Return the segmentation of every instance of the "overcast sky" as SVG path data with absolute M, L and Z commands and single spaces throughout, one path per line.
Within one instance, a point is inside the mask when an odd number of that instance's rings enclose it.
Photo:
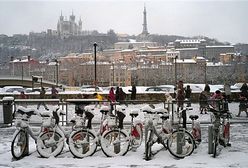
M 153 34 L 193 36 L 203 35 L 223 41 L 234 43 L 248 43 L 248 0 L 211 1 L 209 0 L 182 0 L 178 1 L 172 0 L 152 0 L 148 1 L 128 0 L 84 0 L 71 1 L 67 0 L 61 1 L 45 1 L 31 0 L 27 1 L 19 0 L 0 0 L 0 34 L 5 34 L 9 35 L 18 34 L 27 34 L 31 31 L 38 32 L 45 31 L 48 29 L 56 29 L 58 19 L 62 11 L 63 15 L 68 19 L 72 12 L 76 17 L 76 22 L 81 17 L 83 24 L 83 30 L 96 30 L 105 34 L 108 30 L 112 29 L 117 33 L 126 33 L 130 35 L 139 35 L 142 31 L 143 15 L 144 3 L 147 10 L 148 33 Z

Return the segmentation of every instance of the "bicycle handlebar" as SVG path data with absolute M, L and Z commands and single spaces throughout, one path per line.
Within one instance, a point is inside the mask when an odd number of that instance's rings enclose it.
M 226 117 L 231 118 L 232 117 L 231 113 L 227 110 L 217 110 L 210 106 L 208 108 L 210 112 L 211 112 L 215 115 L 221 117 Z

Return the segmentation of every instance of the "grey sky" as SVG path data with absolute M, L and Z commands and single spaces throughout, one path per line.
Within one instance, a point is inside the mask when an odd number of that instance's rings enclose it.
M 192 1 L 188 0 L 175 1 L 163 0 L 138 1 L 130 0 L 111 0 L 65 1 L 45 1 L 31 0 L 27 1 L 17 0 L 0 0 L 0 34 L 5 34 L 9 35 L 16 34 L 27 34 L 31 31 L 38 32 L 45 31 L 48 29 L 56 29 L 57 22 L 61 12 L 68 18 L 73 11 L 77 22 L 80 16 L 83 22 L 83 30 L 97 30 L 105 34 L 109 29 L 113 29 L 117 33 L 126 33 L 132 35 L 137 35 L 142 32 L 143 12 L 144 4 L 146 5 L 147 13 L 148 31 L 152 34 L 174 35 L 193 36 L 202 35 L 217 39 L 221 41 L 227 41 L 233 43 L 248 43 L 248 1 L 233 1 L 218 1 L 196 0 Z

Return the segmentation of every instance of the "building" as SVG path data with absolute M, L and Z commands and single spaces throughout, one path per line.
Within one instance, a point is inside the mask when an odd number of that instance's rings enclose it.
M 151 47 L 155 47 L 159 45 L 155 42 L 141 42 L 131 41 L 129 42 L 118 42 L 114 44 L 114 49 L 118 49 L 122 50 L 127 49 L 135 49 L 137 50 L 142 48 Z
M 65 19 L 67 18 L 62 15 L 62 11 L 61 13 L 61 17 L 60 15 L 57 25 L 57 34 L 62 37 L 66 37 L 74 35 L 80 35 L 82 31 L 82 24 L 81 17 L 79 20 L 77 24 L 75 20 L 75 15 L 73 13 L 69 16 L 69 20 Z
M 207 46 L 206 40 L 202 39 L 185 39 L 181 40 L 175 40 L 174 45 L 175 49 L 180 52 L 180 58 L 183 59 L 188 59 L 192 58 L 196 56 L 199 57 L 203 57 L 213 62 L 219 62 L 220 60 L 220 54 L 225 53 L 234 53 L 234 46 L 230 45 L 211 46 Z

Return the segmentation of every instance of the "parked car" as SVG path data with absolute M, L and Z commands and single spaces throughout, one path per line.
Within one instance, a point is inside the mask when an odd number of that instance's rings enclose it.
M 235 87 L 239 88 L 240 89 L 244 83 L 235 83 L 234 86 Z
M 97 86 L 96 87 L 93 85 L 85 85 L 80 87 L 82 88 L 80 89 L 82 93 L 83 92 L 103 92 L 103 89 L 101 87 Z
M 174 91 L 174 86 L 172 85 L 162 85 L 160 86 L 154 86 L 146 88 L 146 90 L 144 91 L 151 92 L 166 92 L 173 93 Z
M 25 92 L 25 89 L 21 86 L 6 86 L 4 87 L 3 88 L 3 92 L 8 93 L 13 93 L 18 92 L 19 93 L 23 91 Z
M 154 87 L 149 87 L 144 91 L 153 92 L 160 92 L 158 91 L 163 92 L 173 92 L 174 90 L 174 85 L 173 87 L 169 86 L 152 86 Z
M 26 88 L 25 91 L 27 93 L 36 92 L 40 92 L 41 89 L 39 88 Z

